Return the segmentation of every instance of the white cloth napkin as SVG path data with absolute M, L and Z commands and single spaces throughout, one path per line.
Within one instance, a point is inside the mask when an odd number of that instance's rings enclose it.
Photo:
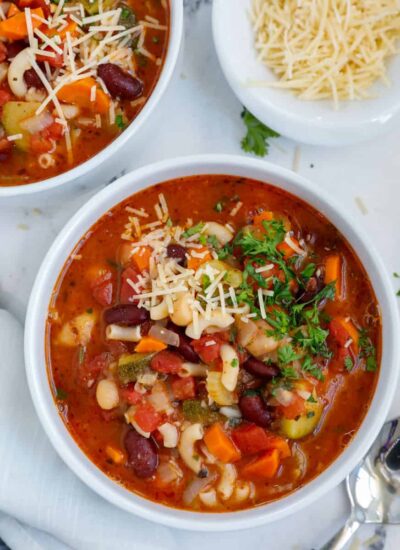
M 85 486 L 64 464 L 53 449 L 40 425 L 33 407 L 26 382 L 23 358 L 23 328 L 8 312 L 0 309 L 0 538 L 14 550 L 65 550 L 69 548 L 89 550 L 110 550 L 114 549 L 155 550 L 201 549 L 214 550 L 245 550 L 259 547 L 271 550 L 304 549 L 321 546 L 341 525 L 349 510 L 343 488 L 339 488 L 294 516 L 261 528 L 231 533 L 199 533 L 179 531 L 148 522 L 122 511 L 108 503 Z M 394 549 L 400 546 L 390 545 Z

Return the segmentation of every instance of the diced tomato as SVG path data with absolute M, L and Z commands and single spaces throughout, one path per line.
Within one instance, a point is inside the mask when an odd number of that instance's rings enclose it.
M 93 279 L 90 283 L 91 288 L 93 297 L 99 304 L 103 306 L 107 306 L 112 303 L 113 293 L 112 275 L 111 271 L 106 270 L 99 274 L 97 278 Z
M 137 295 L 137 293 L 127 281 L 128 279 L 134 283 L 138 282 L 138 274 L 136 270 L 132 267 L 128 267 L 122 272 L 121 281 L 120 298 L 120 302 L 124 304 L 133 302 L 132 297 Z
M 128 404 L 132 405 L 135 405 L 139 403 L 143 400 L 143 395 L 135 390 L 134 388 L 134 384 L 127 384 L 129 385 L 125 387 L 120 389 L 120 394 L 123 400 L 124 399 Z
M 182 400 L 189 399 L 195 397 L 196 393 L 196 389 L 195 380 L 191 375 L 187 377 L 182 378 L 176 377 L 171 383 L 172 390 L 175 400 Z
M 330 336 L 336 341 L 338 345 L 343 347 L 345 345 L 349 338 L 349 334 L 348 333 L 345 329 L 336 319 L 332 319 L 329 324 L 329 328 Z
M 157 372 L 169 374 L 177 374 L 181 370 L 183 361 L 180 356 L 173 352 L 167 350 L 163 350 L 154 356 L 151 361 L 151 368 Z
M 44 51 L 48 51 L 55 55 L 52 57 L 45 55 L 36 54 L 36 58 L 38 62 L 46 62 L 52 67 L 56 68 L 60 68 L 64 66 L 64 59 L 63 54 L 56 52 L 55 53 L 52 48 L 48 47 L 44 49 Z
M 8 91 L 1 89 L 0 90 L 0 107 L 2 106 L 9 101 L 10 101 L 12 96 L 11 95 Z M 1 42 L 0 44 L 2 44 Z
M 305 400 L 301 397 L 297 393 L 293 392 L 293 397 L 292 401 L 289 405 L 285 406 L 280 406 L 279 409 L 283 416 L 288 419 L 294 419 L 301 415 L 305 410 Z
M 6 60 L 8 55 L 8 52 L 7 48 L 3 42 L 0 42 L 0 62 L 2 62 Z
M 44 138 L 41 134 L 35 134 L 31 136 L 30 141 L 30 148 L 33 153 L 42 154 L 40 153 L 45 153 L 51 150 L 53 146 L 52 142 L 48 139 Z
M 18 0 L 17 5 L 18 3 L 18 7 L 22 10 L 27 7 L 34 8 L 42 8 L 45 18 L 46 18 L 51 14 L 49 4 L 46 4 L 45 0 Z
M 92 380 L 96 380 L 100 373 L 106 370 L 111 362 L 112 358 L 111 354 L 107 352 L 104 352 L 95 356 L 80 366 L 79 371 L 81 381 L 85 383 Z
M 280 453 L 281 458 L 285 458 L 291 455 L 290 447 L 289 446 L 285 439 L 275 434 L 268 432 L 262 428 L 253 424 L 245 424 L 232 431 L 232 438 L 239 449 L 244 456 L 255 454 L 262 451 L 277 449 Z
M 138 404 L 138 405 L 134 414 L 134 419 L 140 428 L 145 432 L 151 432 L 155 430 L 162 422 L 162 415 L 156 411 L 152 405 L 146 402 Z
M 118 357 L 123 354 L 128 352 L 128 347 L 123 342 L 114 340 L 108 340 L 107 342 L 107 346 L 109 350 L 114 357 Z
M 227 341 L 218 334 L 213 334 L 204 336 L 198 340 L 194 340 L 190 343 L 196 352 L 200 357 L 204 363 L 209 364 L 213 363 L 220 358 L 220 349 L 223 344 Z
M 232 438 L 235 443 L 242 453 L 244 455 L 250 455 L 270 448 L 268 435 L 264 429 L 254 424 L 245 424 L 240 426 L 232 431 Z
M 64 129 L 62 125 L 56 122 L 54 122 L 46 128 L 42 133 L 43 137 L 51 139 L 58 140 L 62 137 L 64 133 Z

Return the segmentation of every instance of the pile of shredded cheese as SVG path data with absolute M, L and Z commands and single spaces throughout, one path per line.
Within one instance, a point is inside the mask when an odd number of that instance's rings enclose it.
M 397 53 L 396 44 L 400 36 L 400 0 L 253 0 L 251 15 L 251 20 L 255 35 L 255 46 L 260 60 L 270 68 L 280 78 L 276 82 L 251 82 L 252 85 L 288 89 L 292 91 L 302 99 L 309 100 L 332 98 L 337 106 L 339 100 L 364 99 L 370 97 L 368 90 L 378 79 L 389 85 L 386 69 L 386 64 L 389 57 Z

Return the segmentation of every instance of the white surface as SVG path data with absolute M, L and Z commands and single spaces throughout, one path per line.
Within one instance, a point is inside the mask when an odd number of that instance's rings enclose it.
M 183 9 L 181 0 L 170 0 L 171 11 L 168 50 L 160 76 L 156 85 L 148 100 L 132 124 L 104 149 L 99 152 L 96 156 L 70 170 L 59 175 L 41 182 L 20 186 L 0 187 L 0 200 L 11 196 L 17 204 L 21 204 L 26 195 L 52 192 L 56 189 L 66 186 L 76 187 L 83 182 L 85 177 L 98 177 L 118 158 L 121 166 L 126 167 L 127 144 L 131 143 L 141 128 L 152 114 L 163 97 L 176 69 L 182 42 L 183 32 Z
M 267 162 L 238 156 L 220 155 L 204 155 L 159 162 L 127 174 L 97 194 L 77 212 L 57 237 L 43 261 L 33 288 L 25 324 L 25 356 L 28 381 L 35 407 L 44 428 L 59 455 L 79 477 L 98 493 L 123 509 L 168 526 L 206 531 L 239 529 L 262 525 L 299 510 L 340 483 L 364 456 L 377 436 L 387 416 L 396 387 L 400 358 L 398 342 L 400 327 L 396 301 L 384 266 L 368 238 L 336 200 L 297 174 Z M 161 507 L 128 491 L 105 476 L 79 449 L 63 423 L 55 406 L 48 382 L 44 343 L 46 339 L 45 329 L 49 303 L 60 272 L 76 245 L 98 219 L 119 203 L 137 191 L 160 182 L 200 174 L 229 174 L 271 183 L 306 201 L 327 217 L 343 234 L 358 255 L 368 273 L 382 311 L 383 340 L 384 344 L 379 381 L 368 413 L 354 439 L 336 461 L 316 479 L 294 493 L 269 505 L 235 513 L 217 514 L 198 514 Z
M 1 395 L 0 412 L 10 409 L 10 417 L 0 416 L 0 437 L 4 433 L 10 436 L 0 440 L 2 470 L 10 474 L 1 480 L 0 509 L 16 514 L 20 520 L 48 530 L 75 548 L 94 548 L 101 550 L 110 548 L 132 548 L 136 539 L 135 533 L 148 525 L 144 520 L 138 521 L 108 505 L 77 480 L 56 456 L 34 416 L 27 392 L 22 367 L 17 371 L 9 361 L 10 356 L 4 344 L 0 362 L 0 372 L 18 372 L 16 385 Z M 211 10 L 207 3 L 201 1 L 199 10 L 195 10 L 196 0 L 188 1 L 185 57 L 181 75 L 173 84 L 146 128 L 142 128 L 131 153 L 131 166 L 135 167 L 180 154 L 218 152 L 239 154 L 243 129 L 240 117 L 241 107 L 224 80 L 213 50 L 210 24 Z M 399 125 L 389 134 L 363 145 L 333 149 L 305 146 L 298 148 L 300 156 L 295 155 L 296 144 L 284 139 L 274 140 L 270 150 L 269 160 L 291 169 L 295 158 L 299 158 L 298 171 L 331 193 L 347 207 L 367 232 L 382 256 L 389 272 L 400 271 L 400 220 L 399 216 L 400 184 Z M 61 227 L 92 192 L 84 189 L 80 194 L 51 205 L 43 196 L 18 208 L 0 205 L 0 303 L 22 320 L 35 275 L 46 251 Z M 149 541 L 160 541 L 158 549 L 183 548 L 217 550 L 241 550 L 257 546 L 271 550 L 306 550 L 321 545 L 342 523 L 348 511 L 344 488 L 340 486 L 318 501 L 295 515 L 268 526 L 245 532 L 219 535 L 163 530 L 165 537 L 161 543 L 155 526 L 149 532 Z M 97 520 L 90 532 L 80 531 L 76 522 L 79 514 L 90 515 L 92 503 L 97 503 L 110 517 L 110 521 Z M 29 457 L 25 470 L 9 458 L 5 469 L 3 460 L 7 449 L 26 453 Z M 65 486 L 40 485 L 40 474 L 47 469 L 57 472 Z M 397 550 L 400 544 L 400 531 L 395 527 L 384 550 Z M 83 508 L 78 508 L 79 499 L 70 500 L 71 490 L 78 487 L 86 499 Z M 369 212 L 363 215 L 355 201 L 355 197 L 362 197 Z M 33 487 L 35 505 L 25 498 L 25 487 Z M 125 530 L 114 531 L 115 518 L 123 518 Z M 56 521 L 57 506 L 64 510 L 63 522 Z M 400 281 L 393 279 L 393 293 L 400 288 Z M 368 531 L 362 530 L 360 538 L 368 538 Z M 19 394 L 13 392 L 20 386 L 25 390 Z M 19 408 L 26 413 L 15 416 Z M 55 546 L 43 545 L 48 550 Z M 164 121 L 173 119 L 167 126 Z M 168 546 L 173 539 L 175 546 Z
M 298 98 L 288 90 L 250 86 L 249 81 L 273 82 L 277 80 L 273 72 L 258 60 L 254 45 L 254 36 L 249 17 L 253 0 L 214 0 L 213 11 L 213 32 L 218 56 L 225 75 L 236 95 L 250 111 L 266 124 L 282 134 L 298 141 L 311 144 L 335 146 L 360 142 L 382 134 L 392 127 L 400 118 L 400 56 L 393 57 L 388 64 L 388 75 L 393 85 L 389 88 L 378 82 L 370 91 L 376 97 L 363 101 L 351 101 L 341 102 L 339 109 L 335 109 L 331 100 L 321 101 L 305 101 Z

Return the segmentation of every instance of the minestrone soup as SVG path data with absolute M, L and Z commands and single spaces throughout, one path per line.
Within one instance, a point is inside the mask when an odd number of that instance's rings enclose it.
M 141 110 L 157 82 L 163 63 L 168 41 L 169 17 L 168 0 L 23 0 L 0 3 L 0 186 L 21 185 L 53 177 L 82 163 L 100 151 L 119 135 Z
M 381 324 L 378 306 L 366 272 L 345 239 L 327 219 L 304 202 L 273 186 L 239 177 L 212 175 L 191 177 L 163 183 L 137 193 L 104 215 L 79 243 L 66 264 L 54 291 L 48 318 L 48 368 L 55 401 L 69 431 L 83 451 L 107 475 L 130 490 L 159 503 L 184 509 L 218 512 L 241 509 L 270 502 L 297 489 L 326 469 L 350 442 L 369 408 L 378 376 L 381 341 Z

